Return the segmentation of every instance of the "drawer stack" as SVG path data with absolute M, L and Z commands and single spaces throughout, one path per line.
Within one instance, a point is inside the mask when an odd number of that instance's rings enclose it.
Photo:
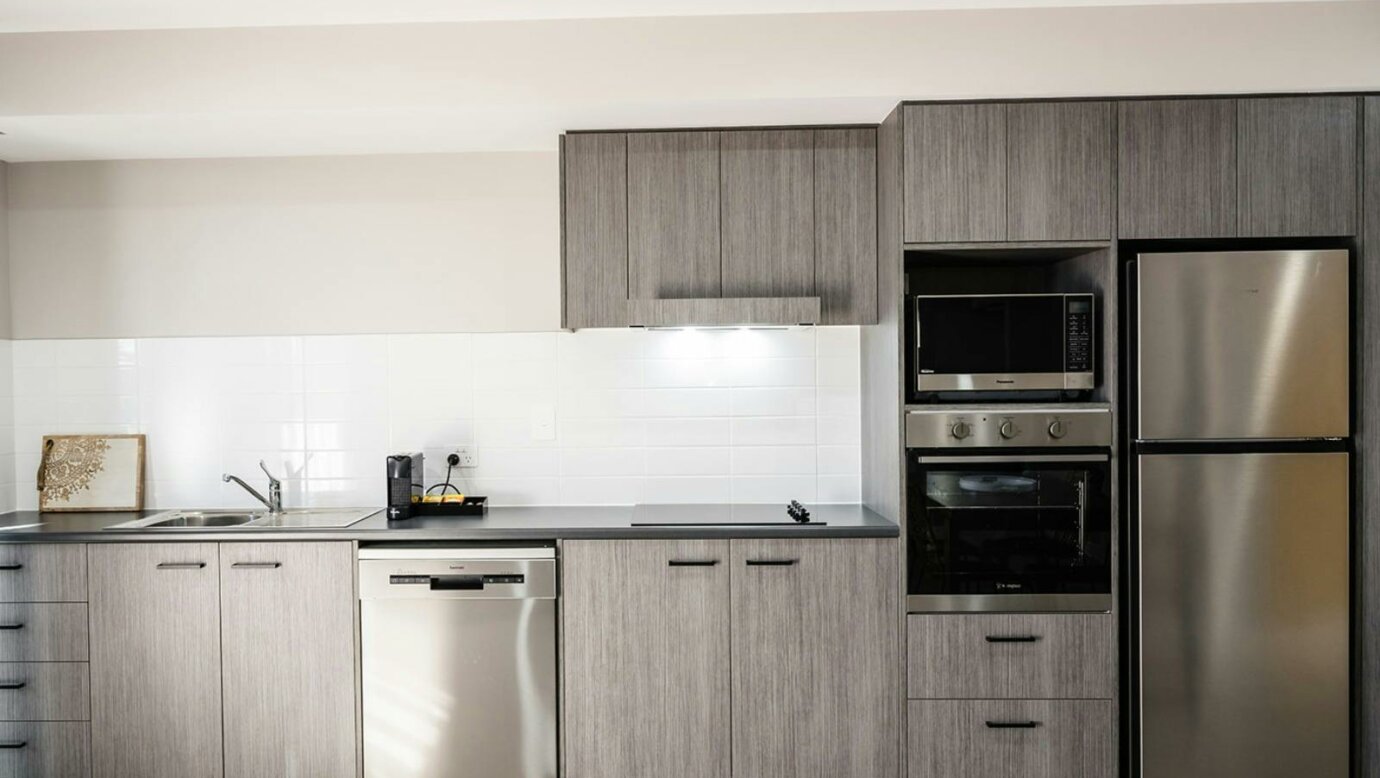
M 1104 778 L 1116 773 L 1116 621 L 1110 614 L 985 615 L 946 614 L 908 616 L 908 778 Z
M 85 776 L 90 774 L 90 680 L 88 658 L 87 562 L 85 544 L 0 544 L 0 775 L 47 776 Z

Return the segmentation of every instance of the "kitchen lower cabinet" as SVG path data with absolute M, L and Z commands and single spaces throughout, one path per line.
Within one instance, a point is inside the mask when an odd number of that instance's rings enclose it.
M 923 700 L 908 703 L 908 778 L 1108 778 L 1116 775 L 1117 752 L 1113 729 L 1117 714 L 1114 700 Z
M 223 774 L 220 622 L 219 553 L 215 543 L 92 544 L 88 546 L 91 644 L 91 758 L 96 778 L 217 778 Z
M 219 544 L 220 626 L 224 713 L 224 765 L 227 778 L 266 776 L 351 776 L 357 772 L 354 640 L 353 553 L 349 542 L 253 542 Z
M 87 722 L 48 722 L 0 722 L 0 775 L 27 778 L 75 778 L 91 775 L 90 728 Z
M 901 693 L 899 673 L 899 550 L 895 539 L 812 539 L 804 540 L 567 541 L 562 547 L 563 733 L 565 778 L 610 778 L 656 776 L 763 778 L 899 778 Z
M 565 778 L 726 778 L 730 775 L 729 620 L 729 542 L 724 540 L 625 541 L 566 541 L 562 548 L 563 734 Z
M 869 776 L 880 778 L 899 775 L 900 697 L 899 685 L 898 566 L 896 540 L 732 540 L 732 635 L 733 761 L 735 778 L 832 778 L 836 776 Z

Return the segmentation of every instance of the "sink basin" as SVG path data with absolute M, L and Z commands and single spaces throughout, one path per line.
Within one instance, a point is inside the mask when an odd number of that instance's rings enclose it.
M 230 529 L 241 527 L 248 529 L 314 529 L 346 527 L 376 513 L 380 509 L 323 509 L 297 508 L 274 514 L 267 511 L 223 510 L 177 510 L 165 511 L 151 516 L 105 527 L 110 530 L 167 530 Z

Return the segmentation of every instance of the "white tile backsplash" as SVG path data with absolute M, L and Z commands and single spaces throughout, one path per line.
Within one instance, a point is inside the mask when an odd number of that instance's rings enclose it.
M 607 330 L 548 333 L 0 341 L 0 410 L 0 507 L 32 508 L 39 437 L 51 433 L 138 431 L 149 435 L 147 500 L 150 507 L 248 505 L 246 494 L 219 479 L 226 470 L 257 482 L 259 458 L 285 478 L 288 503 L 325 506 L 381 504 L 383 458 L 392 451 L 425 451 L 431 480 L 445 478 L 445 454 L 459 444 L 474 447 L 480 466 L 451 474 L 465 492 L 487 494 L 495 505 L 620 504 L 635 502 L 710 502 L 857 501 L 860 491 L 859 328 L 830 327 L 781 330 Z

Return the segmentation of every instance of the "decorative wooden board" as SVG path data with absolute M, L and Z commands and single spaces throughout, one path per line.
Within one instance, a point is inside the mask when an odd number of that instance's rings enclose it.
M 50 435 L 44 437 L 37 481 L 39 492 L 39 510 L 45 512 L 140 511 L 143 507 L 143 493 L 145 436 L 141 434 L 117 435 Z

